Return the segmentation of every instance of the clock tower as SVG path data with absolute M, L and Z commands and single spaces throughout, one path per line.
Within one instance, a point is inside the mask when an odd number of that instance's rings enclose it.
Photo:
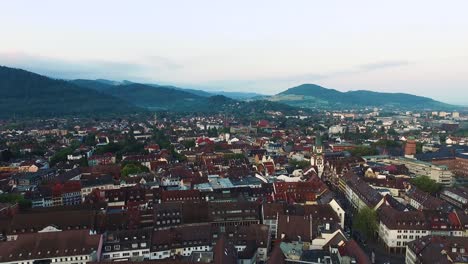
M 321 141 L 321 138 L 318 134 L 316 137 L 316 141 L 315 143 L 313 156 L 311 158 L 311 165 L 317 167 L 317 175 L 321 178 L 323 172 L 324 166 L 323 149 L 323 145 Z

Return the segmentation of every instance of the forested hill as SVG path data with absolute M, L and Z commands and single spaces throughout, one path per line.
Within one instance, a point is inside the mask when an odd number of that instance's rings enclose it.
M 341 92 L 334 89 L 330 89 L 314 84 L 304 84 L 286 90 L 269 98 L 269 100 L 281 102 L 294 106 L 316 108 L 341 108 L 364 107 L 380 107 L 414 109 L 453 109 L 457 107 L 437 101 L 427 97 L 419 96 L 403 93 L 390 93 L 361 90 L 355 91 Z
M 23 70 L 0 66 L 0 118 L 23 117 L 62 116 L 65 115 L 85 115 L 90 114 L 97 115 L 111 113 L 115 114 L 126 113 L 130 113 L 141 110 L 136 107 L 120 99 L 113 96 L 101 93 L 95 90 L 76 86 L 76 85 L 66 81 L 53 79 Z

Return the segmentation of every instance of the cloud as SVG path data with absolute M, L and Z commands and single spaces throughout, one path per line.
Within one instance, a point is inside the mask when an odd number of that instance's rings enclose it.
M 222 89 L 236 91 L 251 91 L 259 93 L 273 94 L 284 90 L 291 87 L 306 83 L 312 83 L 320 85 L 326 80 L 330 80 L 336 78 L 348 77 L 357 74 L 365 73 L 378 70 L 404 66 L 409 65 L 408 61 L 400 60 L 402 61 L 383 61 L 361 65 L 359 65 L 345 69 L 341 69 L 334 71 L 319 73 L 306 73 L 294 75 L 277 76 L 269 78 L 264 78 L 240 80 L 217 80 L 205 82 L 197 86 L 198 88 L 203 87 L 203 89 L 212 90 L 218 90 Z
M 69 79 L 86 78 L 92 79 L 99 78 L 104 78 L 118 80 L 122 80 L 126 79 L 138 81 L 150 81 L 149 75 L 154 79 L 154 72 L 170 71 L 178 69 L 182 67 L 182 65 L 177 64 L 168 59 L 157 56 L 152 56 L 142 59 L 140 63 L 136 63 L 124 61 L 88 60 L 71 60 L 59 59 L 50 57 L 33 55 L 24 53 L 0 53 L 0 64 L 10 67 L 20 68 L 55 78 Z
M 146 60 L 148 63 L 149 64 L 161 70 L 178 70 L 184 68 L 184 66 L 170 59 L 164 57 L 158 56 L 148 56 Z
M 368 71 L 384 69 L 389 68 L 399 67 L 408 65 L 410 63 L 407 61 L 380 61 L 382 62 L 378 62 L 367 64 L 361 65 L 359 68 L 364 71 Z

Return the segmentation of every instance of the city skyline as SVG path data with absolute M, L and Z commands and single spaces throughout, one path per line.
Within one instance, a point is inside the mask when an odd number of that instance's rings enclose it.
M 240 91 L 273 94 L 303 83 L 312 83 L 342 91 L 355 90 L 367 90 L 389 92 L 402 92 L 425 96 L 449 103 L 468 105 L 468 64 L 468 18 L 463 14 L 468 5 L 465 1 L 440 2 L 436 1 L 422 1 L 382 3 L 363 1 L 356 3 L 298 1 L 291 3 L 273 1 L 255 2 L 238 1 L 229 4 L 204 1 L 140 1 L 138 5 L 129 2 L 112 1 L 64 3 L 59 1 L 17 1 L 1 3 L 0 22 L 4 25 L 2 43 L 0 47 L 0 64 L 33 71 L 56 78 L 102 78 L 177 85 L 182 87 L 209 90 Z

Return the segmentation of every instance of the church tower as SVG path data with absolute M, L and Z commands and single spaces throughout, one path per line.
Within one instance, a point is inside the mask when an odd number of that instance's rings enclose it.
M 316 141 L 315 143 L 313 156 L 311 158 L 311 165 L 317 167 L 317 174 L 320 178 L 322 176 L 324 168 L 323 148 L 323 144 L 322 143 L 321 138 L 318 134 L 316 137 Z

